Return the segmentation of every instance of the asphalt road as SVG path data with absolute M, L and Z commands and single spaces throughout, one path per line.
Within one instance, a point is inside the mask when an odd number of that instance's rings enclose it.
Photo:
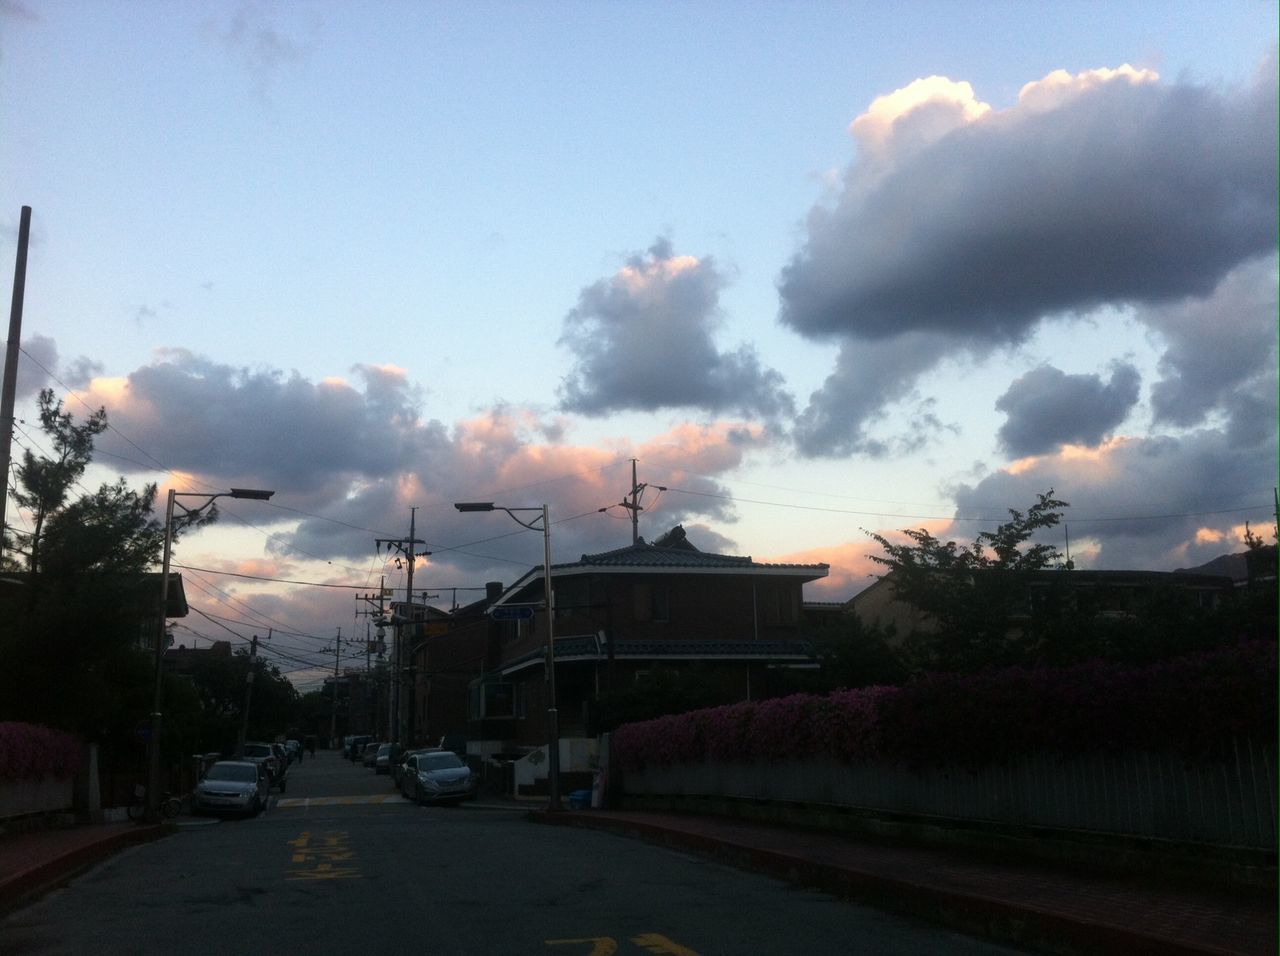
M 988 954 L 1016 952 L 692 856 L 602 832 L 529 823 L 521 807 L 485 799 L 460 807 L 418 807 L 398 798 L 386 777 L 323 754 L 294 768 L 286 793 L 257 819 L 210 822 L 187 820 L 175 836 L 123 852 L 0 924 L 0 952 L 8 954 L 327 954 L 402 953 L 596 956 L 657 954 L 671 956 L 818 954 Z

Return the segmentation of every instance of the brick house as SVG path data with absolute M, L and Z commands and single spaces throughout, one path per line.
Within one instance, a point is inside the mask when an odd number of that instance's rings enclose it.
M 633 685 L 655 670 L 697 668 L 699 676 L 724 703 L 768 694 L 779 668 L 814 666 L 802 612 L 802 585 L 826 576 L 827 564 L 764 564 L 745 557 L 702 552 L 690 542 L 681 526 L 655 540 L 552 565 L 557 698 L 561 743 L 595 738 L 593 709 L 599 694 Z M 543 567 L 533 567 L 508 588 L 490 584 L 485 599 L 456 612 L 452 628 L 421 642 L 413 657 L 417 701 L 427 720 L 416 732 L 421 741 L 465 731 L 472 754 L 520 754 L 545 744 L 547 700 Z M 570 771 L 574 760 L 562 758 L 562 769 Z

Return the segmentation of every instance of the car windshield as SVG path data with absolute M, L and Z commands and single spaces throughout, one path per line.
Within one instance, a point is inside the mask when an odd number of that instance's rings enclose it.
M 251 765 L 231 763 L 218 763 L 211 766 L 204 779 L 218 781 L 255 782 L 257 778 L 257 769 Z
M 378 748 L 377 756 L 389 755 L 391 751 L 392 747 L 390 744 L 384 744 Z
M 458 756 L 449 752 L 436 754 L 420 755 L 418 759 L 418 767 L 420 771 L 432 771 L 464 767 L 463 763 Z

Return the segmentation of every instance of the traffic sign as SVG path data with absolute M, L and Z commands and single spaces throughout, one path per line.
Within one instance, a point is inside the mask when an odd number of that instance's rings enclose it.
M 494 621 L 510 621 L 531 620 L 535 615 L 534 607 L 526 605 L 510 605 L 506 606 L 496 606 L 489 609 L 488 614 Z

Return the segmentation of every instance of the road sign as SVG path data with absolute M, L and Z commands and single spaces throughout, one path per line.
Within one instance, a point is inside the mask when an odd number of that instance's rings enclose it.
M 489 609 L 488 614 L 494 621 L 509 621 L 530 620 L 536 615 L 533 606 L 523 605 L 510 605 L 508 606 L 497 606 Z

